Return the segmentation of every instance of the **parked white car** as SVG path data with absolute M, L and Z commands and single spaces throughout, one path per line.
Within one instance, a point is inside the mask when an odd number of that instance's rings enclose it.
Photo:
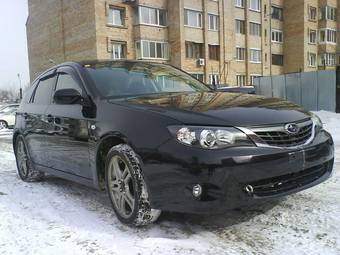
M 0 108 L 0 130 L 10 128 L 14 126 L 15 124 L 15 115 L 17 110 L 19 106 L 18 104 L 9 104 L 11 105 L 7 105 Z

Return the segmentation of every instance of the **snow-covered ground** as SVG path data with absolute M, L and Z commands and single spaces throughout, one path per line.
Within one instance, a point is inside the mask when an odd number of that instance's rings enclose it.
M 281 254 L 340 254 L 340 115 L 326 112 L 318 112 L 328 130 L 333 134 L 337 149 L 334 176 L 326 182 L 316 187 L 288 197 L 278 202 L 246 211 L 233 211 L 224 215 L 213 217 L 165 213 L 158 223 L 146 228 L 134 229 L 123 225 L 116 219 L 105 194 L 67 181 L 51 177 L 40 183 L 24 183 L 18 179 L 11 143 L 10 131 L 0 131 L 0 254 L 148 254 Z

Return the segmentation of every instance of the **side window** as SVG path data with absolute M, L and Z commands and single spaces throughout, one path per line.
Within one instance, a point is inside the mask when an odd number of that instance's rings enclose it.
M 63 89 L 73 89 L 77 90 L 81 95 L 82 93 L 82 91 L 80 87 L 76 81 L 75 81 L 71 75 L 64 73 L 60 73 L 62 74 L 59 74 L 57 83 L 56 87 L 56 91 Z
M 33 103 L 36 104 L 46 105 L 50 104 L 50 101 L 53 89 L 55 85 L 56 77 L 57 76 L 54 76 L 49 78 L 41 80 L 40 81 L 37 88 L 36 89 L 34 94 Z

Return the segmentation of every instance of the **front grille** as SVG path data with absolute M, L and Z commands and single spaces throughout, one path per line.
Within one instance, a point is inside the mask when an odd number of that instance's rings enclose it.
M 311 137 L 313 133 L 313 125 L 311 121 L 296 124 L 300 127 L 298 133 L 294 134 L 289 134 L 286 130 L 285 132 L 284 126 L 274 127 L 269 127 L 268 129 L 264 128 L 258 129 L 253 129 L 253 132 L 263 141 L 267 144 L 272 146 L 283 147 L 293 147 L 302 145 L 306 143 Z
M 328 170 L 332 169 L 333 161 L 329 161 L 329 162 L 295 173 L 290 174 L 271 178 L 252 183 L 251 182 L 252 191 L 251 195 L 254 195 L 258 197 L 263 197 L 274 196 L 309 184 L 315 181 L 324 175 Z

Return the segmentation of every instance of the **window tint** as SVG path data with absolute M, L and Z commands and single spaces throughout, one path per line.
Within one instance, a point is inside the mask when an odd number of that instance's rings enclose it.
M 52 92 L 52 91 L 55 85 L 56 76 L 46 79 L 42 80 L 41 79 L 35 91 L 33 103 L 36 104 L 49 105 Z
M 66 89 L 73 89 L 77 90 L 81 95 L 82 93 L 81 89 L 78 84 L 73 78 L 71 75 L 63 73 L 64 74 L 59 74 L 57 83 L 56 88 L 56 92 L 57 90 Z

